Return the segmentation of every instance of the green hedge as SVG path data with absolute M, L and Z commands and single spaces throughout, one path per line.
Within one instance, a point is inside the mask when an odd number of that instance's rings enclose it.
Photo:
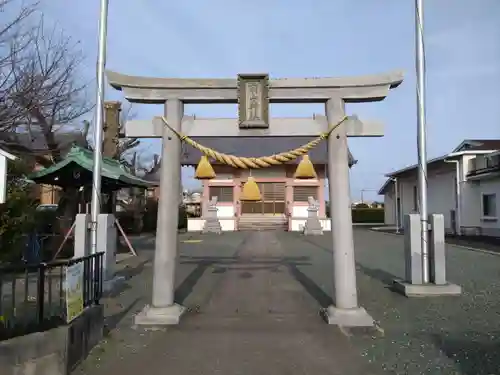
M 353 223 L 384 223 L 385 220 L 384 215 L 384 208 L 352 208 L 352 219 Z

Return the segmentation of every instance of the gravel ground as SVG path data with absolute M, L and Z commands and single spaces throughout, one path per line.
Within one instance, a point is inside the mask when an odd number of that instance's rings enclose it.
M 133 326 L 133 316 L 150 300 L 153 240 L 142 244 L 138 257 L 124 260 L 122 273 L 128 276 L 126 288 L 116 295 L 105 300 L 107 320 L 111 333 L 75 373 L 93 375 L 116 372 L 126 375 L 146 369 L 149 373 L 190 374 L 244 374 L 248 373 L 291 374 L 450 374 L 481 375 L 500 374 L 500 321 L 499 317 L 500 297 L 500 257 L 447 245 L 449 281 L 462 285 L 464 291 L 462 296 L 409 299 L 391 291 L 389 286 L 394 278 L 404 276 L 403 237 L 356 228 L 355 241 L 360 304 L 377 320 L 377 330 L 339 330 L 324 324 L 315 313 L 320 306 L 327 307 L 332 301 L 332 260 L 330 235 L 306 237 L 293 233 L 272 232 L 271 237 L 260 237 L 249 247 L 247 243 L 255 233 L 228 233 L 220 236 L 182 235 L 181 241 L 193 237 L 204 241 L 200 243 L 182 243 L 180 263 L 177 276 L 177 301 L 191 309 L 180 326 L 162 330 L 145 330 Z M 267 247 L 266 241 L 279 246 Z M 268 263 L 260 264 L 264 257 Z
M 443 297 L 408 299 L 391 291 L 389 286 L 395 277 L 402 277 L 404 272 L 403 237 L 359 229 L 355 231 L 355 240 L 360 304 L 366 308 L 379 323 L 381 334 L 368 338 L 361 335 L 353 335 L 352 340 L 362 355 L 389 373 L 400 374 L 462 374 L 473 375 L 500 374 L 500 322 L 499 318 L 500 304 L 500 257 L 447 245 L 448 279 L 464 287 L 461 297 Z M 328 236 L 300 238 L 315 246 L 314 252 L 317 266 L 303 269 L 330 295 L 332 287 L 328 270 L 331 265 L 330 240 Z M 288 234 L 288 241 L 294 241 Z

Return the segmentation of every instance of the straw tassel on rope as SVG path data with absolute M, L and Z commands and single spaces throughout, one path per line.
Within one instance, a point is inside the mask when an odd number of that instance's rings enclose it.
M 196 169 L 195 174 L 195 178 L 201 180 L 207 180 L 215 178 L 216 176 L 215 172 L 212 166 L 209 161 L 207 156 L 203 155 L 202 155 Z
M 295 179 L 316 179 L 317 175 L 313 165 L 307 154 L 302 157 L 302 159 L 296 169 L 294 176 Z
M 241 193 L 240 200 L 243 201 L 258 201 L 262 200 L 262 198 L 259 187 L 255 180 L 252 176 L 249 176 L 247 180 L 244 184 Z

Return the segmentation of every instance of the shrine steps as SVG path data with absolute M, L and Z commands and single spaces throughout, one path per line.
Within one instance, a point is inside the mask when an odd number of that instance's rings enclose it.
M 288 230 L 288 221 L 285 215 L 268 215 L 250 214 L 240 216 L 238 223 L 238 230 L 243 231 L 252 231 L 275 230 L 279 230 L 284 231 Z

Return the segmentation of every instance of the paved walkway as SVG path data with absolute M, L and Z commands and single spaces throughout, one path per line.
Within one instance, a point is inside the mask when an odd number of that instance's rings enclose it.
M 176 375 L 201 374 L 253 375 L 258 374 L 340 374 L 344 375 L 375 374 L 368 369 L 369 364 L 351 347 L 349 341 L 336 327 L 328 326 L 322 321 L 318 313 L 320 307 L 317 302 L 292 275 L 290 268 L 298 264 L 306 264 L 305 257 L 288 256 L 274 232 L 255 232 L 246 234 L 243 242 L 234 248 L 234 253 L 229 256 L 223 254 L 217 257 L 192 255 L 185 255 L 183 261 L 205 268 L 189 300 L 184 303 L 193 309 L 183 320 L 180 326 L 168 328 L 166 332 L 149 336 L 143 343 L 143 347 L 113 363 L 107 363 L 87 370 L 89 374 L 105 374 L 136 375 L 146 372 L 151 375 L 162 374 Z M 135 335 L 144 335 L 139 328 Z
M 156 331 L 133 326 L 133 315 L 149 302 L 152 273 L 153 240 L 144 242 L 137 257 L 121 262 L 128 267 L 120 271 L 128 277 L 125 291 L 105 300 L 108 326 L 111 331 L 106 340 L 75 373 L 93 375 L 116 373 L 123 375 L 150 374 L 384 374 L 449 374 L 478 375 L 500 374 L 500 281 L 500 257 L 447 246 L 449 280 L 464 286 L 462 297 L 418 299 L 407 299 L 391 291 L 388 287 L 394 277 L 401 277 L 404 269 L 402 237 L 355 229 L 355 240 L 360 302 L 378 322 L 377 330 L 348 330 L 326 325 L 319 316 L 318 310 L 330 304 L 332 292 L 331 236 L 306 237 L 291 233 L 270 232 L 230 233 L 219 235 L 181 235 L 180 263 L 177 274 L 176 300 L 191 309 L 178 326 Z M 204 241 L 200 243 L 182 243 L 190 237 Z

